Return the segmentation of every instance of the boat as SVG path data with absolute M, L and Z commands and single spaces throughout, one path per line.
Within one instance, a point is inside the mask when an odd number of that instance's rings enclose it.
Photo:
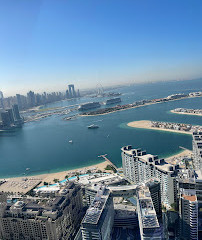
M 94 129 L 99 128 L 99 126 L 94 124 L 90 125 L 89 124 L 88 129 Z
M 29 171 L 30 169 L 31 168 L 26 168 L 26 171 Z
M 73 140 L 69 140 L 69 143 L 73 143 Z

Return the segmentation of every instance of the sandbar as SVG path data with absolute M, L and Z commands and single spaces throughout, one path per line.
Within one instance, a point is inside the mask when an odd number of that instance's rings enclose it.
M 173 110 L 169 111 L 176 114 L 190 115 L 191 115 L 195 116 L 193 115 L 198 116 L 202 116 L 202 114 L 193 113 L 181 112 L 176 112 Z
M 136 128 L 147 129 L 154 130 L 163 131 L 172 132 L 176 133 L 187 134 L 191 135 L 193 133 L 191 132 L 183 131 L 179 130 L 169 129 L 162 128 L 152 127 L 151 125 L 151 121 L 147 120 L 139 120 L 141 121 L 137 121 L 129 122 L 127 125 L 130 127 Z

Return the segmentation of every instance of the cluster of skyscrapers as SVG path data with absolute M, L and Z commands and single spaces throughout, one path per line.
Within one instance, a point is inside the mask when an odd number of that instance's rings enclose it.
M 23 122 L 23 120 L 21 116 L 20 117 L 19 109 L 17 104 L 15 104 L 11 107 L 13 108 L 1 109 L 0 110 L 0 129 L 5 129 L 17 126 L 21 126 L 21 125 Z
M 70 99 L 80 97 L 80 93 L 79 90 L 76 92 L 73 84 L 69 84 L 71 85 L 68 85 L 68 88 L 65 93 L 61 92 L 57 92 L 47 93 L 45 92 L 41 94 L 37 93 L 32 92 L 34 91 L 29 91 L 26 96 L 20 94 L 16 94 L 16 96 L 4 98 L 2 92 L 0 92 L 0 107 L 3 108 L 10 108 L 13 106 L 11 105 L 17 104 L 20 110 L 23 110 L 37 106 L 42 105 L 49 103 L 66 99 Z
M 134 229 L 139 229 L 141 239 L 154 239 L 158 240 L 163 239 L 163 231 L 158 219 L 161 219 L 162 214 L 160 182 L 156 180 L 148 181 L 146 183 L 139 185 L 125 185 L 122 180 L 117 180 L 116 185 L 114 181 L 106 183 L 102 182 L 85 186 L 85 197 L 91 201 L 87 203 L 89 207 L 81 223 L 81 240 L 99 240 L 106 239 L 110 240 L 113 232 L 115 228 Z M 129 204 L 128 201 L 116 203 L 117 199 L 123 198 L 124 199 L 130 199 L 136 197 L 136 204 Z M 124 239 L 128 239 L 126 235 Z

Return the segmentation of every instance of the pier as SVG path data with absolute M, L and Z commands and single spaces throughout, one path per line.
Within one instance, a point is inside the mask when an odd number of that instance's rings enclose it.
M 105 155 L 101 155 L 97 157 L 101 157 L 105 159 L 105 161 L 107 161 L 113 168 L 117 170 L 118 169 L 107 157 L 106 158 L 107 154 L 103 154 Z
M 186 148 L 182 146 L 179 146 L 180 149 L 191 151 L 191 150 Z

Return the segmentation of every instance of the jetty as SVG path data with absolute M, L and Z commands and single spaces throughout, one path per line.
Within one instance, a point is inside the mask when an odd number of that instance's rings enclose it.
M 115 165 L 106 157 L 107 155 L 108 154 L 104 154 L 104 155 L 97 156 L 100 157 L 104 158 L 104 160 L 108 162 L 113 168 L 117 170 L 119 168 L 115 167 L 117 166 Z

